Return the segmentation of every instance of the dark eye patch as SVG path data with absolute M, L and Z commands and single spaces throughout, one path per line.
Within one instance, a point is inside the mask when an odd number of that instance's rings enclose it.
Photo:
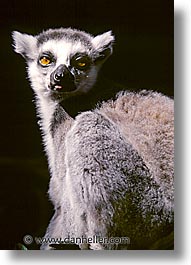
M 76 69 L 84 71 L 88 69 L 90 66 L 92 62 L 90 58 L 86 55 L 82 54 L 77 54 L 71 58 L 71 62 L 70 62 L 72 67 L 76 68 Z

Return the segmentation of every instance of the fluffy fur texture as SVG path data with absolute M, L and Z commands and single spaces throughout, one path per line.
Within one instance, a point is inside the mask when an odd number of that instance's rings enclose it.
M 173 122 L 174 117 L 173 100 L 159 93 L 143 91 L 139 93 L 125 92 L 118 94 L 115 100 L 104 102 L 96 109 L 79 114 L 75 119 L 71 118 L 60 104 L 63 98 L 85 92 L 92 87 L 96 80 L 98 70 L 107 57 L 111 54 L 114 38 L 110 32 L 94 37 L 81 31 L 69 29 L 47 30 L 36 37 L 14 32 L 13 35 L 15 51 L 22 54 L 27 60 L 29 76 L 37 101 L 38 113 L 41 119 L 41 126 L 46 150 L 48 157 L 51 175 L 49 190 L 49 194 L 55 208 L 55 213 L 50 223 L 45 236 L 47 238 L 56 238 L 81 237 L 88 238 L 96 236 L 107 237 L 130 237 L 130 244 L 106 244 L 99 242 L 79 243 L 80 249 L 151 249 L 154 243 L 164 237 L 168 236 L 173 230 L 173 178 L 174 174 L 173 157 L 173 131 L 174 127 Z M 50 75 L 61 64 L 66 65 L 73 75 L 76 87 L 76 91 L 58 93 L 49 89 Z M 91 60 L 90 67 L 76 76 L 76 69 L 72 69 L 70 58 L 79 53 L 88 55 Z M 44 68 L 38 65 L 39 54 L 49 51 L 56 58 L 54 64 Z M 40 249 L 47 249 L 52 248 L 45 242 Z

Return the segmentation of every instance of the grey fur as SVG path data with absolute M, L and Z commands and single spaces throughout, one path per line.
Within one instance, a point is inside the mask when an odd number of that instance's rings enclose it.
M 91 79 L 83 79 L 82 84 L 90 89 L 95 82 L 99 68 L 94 60 L 100 55 L 102 51 L 109 48 L 111 55 L 112 49 L 112 43 L 114 39 L 110 32 L 94 37 L 86 33 L 70 29 L 60 29 L 56 30 L 49 30 L 35 37 L 14 33 L 13 37 L 16 52 L 21 53 L 27 60 L 30 80 L 37 99 L 38 112 L 42 121 L 41 125 L 45 147 L 48 157 L 51 176 L 49 190 L 49 195 L 55 207 L 55 213 L 48 227 L 45 238 L 90 237 L 98 236 L 105 237 L 130 237 L 131 244 L 121 244 L 87 243 L 79 244 L 81 249 L 149 249 L 158 240 L 168 235 L 173 229 L 173 214 L 174 210 L 173 185 L 174 168 L 173 163 L 174 115 L 173 100 L 159 93 L 143 91 L 139 93 L 125 92 L 118 94 L 115 100 L 102 103 L 97 109 L 82 113 L 74 119 L 69 116 L 59 103 L 65 97 L 81 92 L 88 91 L 79 84 L 80 89 L 71 94 L 65 93 L 58 97 L 47 89 L 47 81 L 53 68 L 42 71 L 37 64 L 38 54 L 42 46 L 51 40 L 60 41 L 73 45 L 87 52 L 93 61 L 90 71 L 92 75 Z M 50 249 L 49 243 L 44 243 L 40 249 Z
M 82 41 L 84 45 L 88 48 L 90 47 L 91 49 L 91 35 L 81 31 L 70 29 L 72 28 L 61 28 L 59 29 L 50 29 L 46 31 L 39 34 L 37 38 L 38 42 L 37 41 L 38 46 L 41 45 L 51 39 L 60 40 L 65 39 L 69 39 L 67 40 L 76 42 L 74 41 L 80 40 L 81 43 Z

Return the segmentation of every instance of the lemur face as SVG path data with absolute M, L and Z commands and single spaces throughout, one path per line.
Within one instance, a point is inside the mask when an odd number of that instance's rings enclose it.
M 28 72 L 32 87 L 35 92 L 44 96 L 49 96 L 56 100 L 61 100 L 66 97 L 76 94 L 87 92 L 95 83 L 98 71 L 103 62 L 107 59 L 112 52 L 112 45 L 114 38 L 111 34 L 111 32 L 107 32 L 101 35 L 94 37 L 84 32 L 71 29 L 65 29 L 61 28 L 61 29 L 48 30 L 36 36 L 32 36 L 15 32 L 13 32 L 13 36 L 15 49 L 16 52 L 21 54 L 26 60 L 28 65 Z
M 98 66 L 94 57 L 91 47 L 85 46 L 82 42 L 76 41 L 68 41 L 64 39 L 58 40 L 52 39 L 48 41 L 39 45 L 39 53 L 36 62 L 37 71 L 41 74 L 43 79 L 44 79 L 46 90 L 51 92 L 53 95 L 68 94 L 79 92 L 86 92 L 94 83 L 96 79 L 97 75 Z M 32 76 L 34 72 L 30 71 L 30 76 Z

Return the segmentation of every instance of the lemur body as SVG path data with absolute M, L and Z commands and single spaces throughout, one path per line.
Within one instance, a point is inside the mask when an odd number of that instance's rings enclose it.
M 91 242 L 79 244 L 81 249 L 149 249 L 157 240 L 168 235 L 173 229 L 173 113 L 173 100 L 158 93 L 143 91 L 139 93 L 125 92 L 118 95 L 115 100 L 102 103 L 100 107 L 77 115 L 74 119 L 68 115 L 60 103 L 64 98 L 85 93 L 93 86 L 96 81 L 98 71 L 101 65 L 112 52 L 112 45 L 114 38 L 110 32 L 94 37 L 82 31 L 61 28 L 59 29 L 46 31 L 37 36 L 32 36 L 15 32 L 13 34 L 15 51 L 23 55 L 27 61 L 29 78 L 36 97 L 36 102 L 41 122 L 41 127 L 49 164 L 51 176 L 49 190 L 49 194 L 55 209 L 55 214 L 51 220 L 45 236 L 47 238 L 55 238 L 82 237 L 91 238 L 95 236 L 108 237 L 129 237 L 132 244 L 107 244 Z M 43 244 L 41 249 L 49 249 L 49 244 Z

